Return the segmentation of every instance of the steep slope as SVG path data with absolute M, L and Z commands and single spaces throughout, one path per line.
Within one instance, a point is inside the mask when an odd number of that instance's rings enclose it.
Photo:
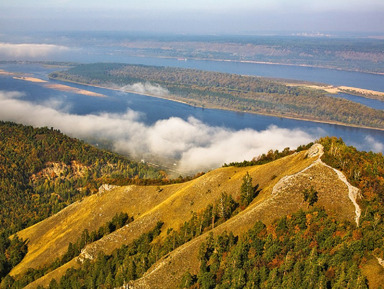
M 139 162 L 131 161 L 124 157 L 89 145 L 77 139 L 71 138 L 52 128 L 35 128 L 14 123 L 0 121 L 0 233 L 4 231 L 13 233 L 48 217 L 74 201 L 90 193 L 99 178 L 114 175 L 127 178 L 155 178 L 159 179 L 163 176 L 159 171 Z
M 10 122 L 0 121 L 0 280 L 7 275 L 10 271 L 24 256 L 24 245 L 22 241 L 18 242 L 16 237 L 10 242 L 9 237 L 13 234 L 53 215 L 71 203 L 95 192 L 100 185 L 107 180 L 111 181 L 133 181 L 138 182 L 145 178 L 160 181 L 164 176 L 163 172 L 140 162 L 132 161 L 118 154 L 99 149 L 80 140 L 72 138 L 52 128 L 36 128 Z
M 303 201 L 302 191 L 312 186 L 319 192 L 318 205 L 326 208 L 329 213 L 340 218 L 344 218 L 353 221 L 355 217 L 354 212 L 354 206 L 349 197 L 349 193 L 348 186 L 340 179 L 334 170 L 318 160 L 322 147 L 315 145 L 312 150 L 307 154 L 312 156 L 311 163 L 303 169 L 298 171 L 299 167 L 284 177 L 277 184 L 272 185 L 272 183 L 264 189 L 264 200 L 257 200 L 248 208 L 236 216 L 225 223 L 212 230 L 214 235 L 222 234 L 225 231 L 232 232 L 236 235 L 240 234 L 251 228 L 256 221 L 260 220 L 267 224 L 279 217 L 287 215 L 296 211 L 301 208 L 305 209 L 308 206 Z M 182 276 L 187 270 L 197 275 L 199 267 L 197 258 L 199 249 L 202 243 L 208 237 L 209 232 L 180 247 L 155 265 L 140 279 L 133 282 L 134 288 L 175 288 L 180 282 Z
M 84 229 L 95 230 L 101 224 L 111 219 L 116 212 L 125 212 L 135 217 L 133 222 L 86 247 L 77 261 L 71 261 L 71 265 L 79 266 L 84 259 L 94 259 L 100 251 L 109 254 L 115 249 L 132 241 L 155 226 L 158 221 L 164 221 L 162 233 L 171 228 L 177 228 L 192 216 L 192 212 L 199 212 L 218 198 L 223 191 L 232 194 L 235 199 L 239 197 L 243 176 L 249 171 L 255 186 L 257 182 L 263 190 L 248 208 L 219 226 L 213 229 L 214 235 L 227 230 L 237 234 L 247 231 L 257 219 L 269 224 L 278 217 L 294 212 L 301 208 L 307 209 L 308 205 L 303 199 L 303 191 L 312 187 L 319 192 L 317 205 L 325 207 L 331 215 L 354 222 L 355 216 L 355 207 L 349 198 L 349 188 L 333 169 L 320 162 L 321 146 L 315 145 L 311 150 L 294 154 L 264 165 L 242 168 L 230 167 L 218 169 L 190 182 L 159 187 L 142 187 L 136 186 L 120 187 L 91 196 L 70 206 L 54 216 L 19 233 L 20 237 L 29 239 L 29 251 L 25 258 L 11 273 L 15 275 L 25 272 L 29 267 L 36 268 L 48 264 L 64 253 L 69 243 L 75 241 Z M 139 288 L 175 288 L 185 271 L 197 272 L 199 264 L 196 257 L 200 244 L 205 240 L 207 233 L 180 247 L 159 261 L 139 280 L 134 283 Z M 39 285 L 48 285 L 52 277 L 59 278 L 70 265 L 67 264 L 31 284 L 28 288 L 33 288 Z M 160 237 L 164 237 L 165 232 Z

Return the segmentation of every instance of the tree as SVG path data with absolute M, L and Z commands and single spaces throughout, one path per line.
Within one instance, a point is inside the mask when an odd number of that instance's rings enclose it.
M 303 191 L 304 200 L 306 203 L 307 201 L 309 206 L 313 206 L 318 200 L 318 193 L 312 186 L 309 190 L 307 189 Z
M 232 212 L 236 209 L 237 205 L 233 199 L 232 196 L 224 192 L 224 193 L 221 194 L 220 198 L 216 204 L 216 210 L 220 218 L 222 218 L 225 220 L 229 219 L 231 216 Z
M 241 186 L 240 199 L 240 205 L 245 207 L 249 205 L 252 201 L 258 194 L 260 192 L 259 188 L 259 184 L 254 187 L 252 185 L 252 178 L 249 174 L 248 171 L 245 176 L 243 178 L 243 182 Z
M 204 272 L 206 273 L 199 274 L 198 279 L 198 281 L 201 286 L 201 288 L 206 289 L 213 289 L 215 286 L 216 285 L 214 276 L 213 274 L 209 272 Z
M 109 272 L 106 278 L 105 283 L 106 288 L 113 288 L 114 283 L 113 276 L 111 272 Z
M 3 289 L 8 288 L 12 288 L 13 282 L 14 284 L 14 278 L 13 280 L 12 276 L 8 275 L 2 280 L 1 284 L 1 288 Z
M 183 276 L 181 282 L 179 286 L 180 289 L 188 288 L 194 284 L 196 280 L 195 280 L 194 276 L 193 276 L 188 272 L 186 272 Z

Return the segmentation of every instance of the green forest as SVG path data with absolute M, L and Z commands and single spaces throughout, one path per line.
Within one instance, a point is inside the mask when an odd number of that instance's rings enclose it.
M 260 193 L 262 189 L 246 172 L 239 187 L 240 195 L 235 199 L 231 191 L 223 191 L 216 200 L 200 211 L 191 212 L 191 217 L 178 227 L 164 230 L 162 221 L 132 242 L 125 244 L 108 255 L 101 253 L 93 260 L 86 259 L 78 269 L 70 268 L 60 280 L 52 280 L 48 288 L 114 288 L 138 279 L 154 264 L 177 248 L 206 233 L 208 237 L 204 239 L 195 257 L 199 265 L 198 273 L 185 271 L 178 288 L 370 288 L 370 282 L 380 283 L 381 277 L 371 270 L 371 262 L 384 257 L 384 157 L 382 153 L 364 152 L 345 144 L 340 138 L 326 137 L 317 141 L 325 147 L 322 159 L 325 163 L 343 172 L 350 183 L 361 190 L 362 198 L 358 201 L 362 211 L 358 227 L 355 223 L 341 220 L 327 214 L 325 209 L 317 205 L 317 192 L 312 188 L 302 191 L 302 201 L 307 204 L 306 209 L 278 218 L 268 225 L 256 220 L 251 229 L 239 235 L 224 231 L 217 235 L 209 231 L 226 222 L 246 209 Z M 86 245 L 100 239 L 135 220 L 128 213 L 117 213 L 112 219 L 91 232 L 84 230 L 79 238 L 69 245 L 66 253 L 43 268 L 30 269 L 22 276 L 12 277 L 7 273 L 22 260 L 28 249 L 28 240 L 20 240 L 14 233 L 55 213 L 71 203 L 95 192 L 102 183 L 136 181 L 141 185 L 167 183 L 165 174 L 142 163 L 136 163 L 118 155 L 98 149 L 79 140 L 71 138 L 52 128 L 35 128 L 8 122 L 0 122 L 1 217 L 0 246 L 0 268 L 1 288 L 21 288 L 76 257 Z M 253 160 L 229 164 L 236 167 L 259 166 L 310 148 L 309 144 L 300 147 L 296 150 L 270 151 Z
M 364 211 L 359 228 L 348 222 L 340 222 L 327 215 L 323 208 L 316 207 L 316 199 L 309 204 L 311 208 L 306 211 L 301 210 L 294 214 L 275 220 L 272 224 L 267 226 L 259 221 L 255 223 L 254 228 L 238 238 L 234 238 L 226 232 L 217 236 L 212 235 L 202 244 L 199 252 L 200 270 L 196 276 L 187 271 L 180 283 L 180 288 L 363 288 L 369 288 L 369 283 L 363 273 L 370 259 L 384 257 L 384 224 L 383 220 L 384 212 L 383 206 L 384 202 L 384 158 L 381 153 L 359 152 L 353 147 L 346 146 L 341 139 L 331 138 L 324 138 L 319 141 L 325 148 L 323 161 L 341 170 L 354 185 L 360 188 L 363 194 L 363 205 Z M 307 192 L 303 192 L 304 200 Z
M 278 219 L 268 225 L 256 220 L 253 228 L 237 237 L 230 232 L 210 236 L 201 244 L 197 258 L 201 267 L 197 275 L 186 271 L 178 288 L 351 288 L 369 288 L 370 285 L 366 276 L 370 260 L 384 257 L 384 189 L 384 158 L 381 153 L 363 152 L 357 151 L 354 147 L 346 146 L 340 138 L 324 138 L 319 141 L 324 147 L 323 161 L 341 170 L 352 184 L 360 188 L 363 195 L 361 205 L 364 210 L 358 228 L 354 223 L 338 220 L 328 215 L 323 208 L 317 206 L 317 193 L 312 189 L 303 192 L 303 201 L 308 203 L 308 208 Z M 245 209 L 260 192 L 258 185 L 252 187 L 252 179 L 247 173 L 242 181 L 240 199 L 234 200 L 230 194 L 223 193 L 218 200 L 200 212 L 193 213 L 191 219 L 178 228 L 168 230 L 165 237 L 159 238 L 162 231 L 162 222 L 136 240 L 121 247 L 109 255 L 99 254 L 95 261 L 86 260 L 80 269 L 71 269 L 59 280 L 52 280 L 48 288 L 114 288 L 141 277 L 155 262 L 180 246 L 219 225 Z M 109 230 L 117 228 L 115 224 L 124 224 L 131 221 L 128 215 L 115 215 L 113 220 L 100 228 L 97 232 L 84 232 L 76 244 L 70 244 L 67 254 L 74 256 L 87 241 Z M 42 275 L 40 270 L 31 270 L 22 279 L 14 280 L 8 275 L 3 281 L 2 288 L 20 288 Z M 289 150 L 282 153 L 270 152 L 262 157 L 263 163 L 286 156 Z
M 305 119 L 323 122 L 334 122 L 343 124 L 376 128 L 384 128 L 384 111 L 376 110 L 354 102 L 330 96 L 323 90 L 288 86 L 277 80 L 258 77 L 180 68 L 147 66 L 143 65 L 131 65 L 112 63 L 97 63 L 95 64 L 82 64 L 65 71 L 51 73 L 49 77 L 53 79 L 124 90 L 124 89 L 133 90 L 128 86 L 138 83 L 147 83 L 156 88 L 162 87 L 161 93 L 149 91 L 143 92 L 157 96 L 184 102 L 194 106 L 223 109 L 262 114 L 273 115 L 281 117 Z
M 131 244 L 127 244 L 116 250 L 110 255 L 99 254 L 95 262 L 86 259 L 81 269 L 69 269 L 60 281 L 52 280 L 48 288 L 111 288 L 124 285 L 125 283 L 140 277 L 156 262 L 162 257 L 184 244 L 221 224 L 245 209 L 260 192 L 259 185 L 252 186 L 252 179 L 248 173 L 243 179 L 239 201 L 234 200 L 230 194 L 223 193 L 213 204 L 209 204 L 202 212 L 193 213 L 191 218 L 178 228 L 171 228 L 167 230 L 165 239 L 161 240 L 157 237 L 161 234 L 163 225 L 161 221 L 150 231 L 141 235 L 138 239 L 134 240 Z M 94 232 L 83 232 L 82 237 L 74 244 L 70 243 L 64 256 L 47 267 L 36 270 L 31 269 L 21 278 L 15 280 L 8 275 L 4 280 L 1 288 L 21 288 L 78 255 L 80 251 L 87 243 L 91 242 L 133 220 L 126 214 L 117 214 L 112 220 Z M 231 238 L 235 239 L 232 233 Z
M 16 237 L 9 241 L 8 237 L 18 231 L 34 224 L 56 213 L 71 203 L 97 191 L 100 185 L 109 181 L 117 183 L 121 180 L 131 180 L 140 183 L 140 179 L 162 180 L 166 174 L 145 164 L 131 161 L 117 154 L 98 149 L 77 139 L 71 138 L 52 128 L 38 128 L 0 121 L 0 127 L 0 277 L 4 277 L 23 257 L 27 249 L 26 242 Z

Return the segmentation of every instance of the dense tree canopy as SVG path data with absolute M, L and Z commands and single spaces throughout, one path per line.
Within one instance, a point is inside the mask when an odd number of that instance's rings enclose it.
M 308 203 L 307 209 L 284 216 L 267 225 L 255 220 L 252 229 L 236 237 L 231 231 L 216 235 L 210 234 L 201 245 L 197 258 L 200 265 L 197 275 L 187 271 L 180 281 L 180 288 L 369 288 L 370 280 L 363 272 L 370 259 L 384 258 L 384 158 L 381 153 L 361 152 L 344 144 L 340 138 L 323 138 L 318 141 L 324 146 L 323 162 L 342 171 L 349 182 L 361 190 L 362 198 L 359 202 L 363 212 L 358 226 L 354 223 L 339 220 L 327 214 L 324 208 L 317 207 L 318 192 L 311 188 L 303 192 L 303 201 Z M 27 251 L 27 242 L 15 236 L 9 240 L 10 234 L 51 214 L 73 201 L 92 192 L 102 182 L 104 175 L 111 179 L 119 175 L 123 178 L 146 177 L 163 178 L 162 174 L 142 164 L 136 164 L 114 154 L 98 150 L 79 141 L 66 137 L 56 130 L 45 128 L 38 129 L 2 122 L 0 128 L 0 199 L 1 203 L 0 266 L 1 288 L 21 288 L 44 274 L 77 256 L 84 246 L 131 222 L 132 218 L 125 214 L 117 214 L 112 220 L 93 232 L 84 231 L 76 242 L 69 244 L 67 253 L 48 267 L 29 271 L 15 280 L 7 274 L 24 256 Z M 124 245 L 109 255 L 100 254 L 94 261 L 86 260 L 79 269 L 70 269 L 60 280 L 51 280 L 49 288 L 113 288 L 140 277 L 162 257 L 184 244 L 222 224 L 250 205 L 260 190 L 248 173 L 243 176 L 239 199 L 233 199 L 231 192 L 222 191 L 217 200 L 199 212 L 191 212 L 191 218 L 178 228 L 170 228 L 161 236 L 163 223 L 159 222 L 154 228 L 129 244 Z M 256 160 L 262 163 L 288 155 L 294 152 L 288 149 L 280 153 L 272 151 Z
M 50 288 L 111 288 L 115 286 L 120 286 L 127 282 L 134 280 L 140 277 L 156 262 L 162 257 L 184 244 L 199 236 L 226 221 L 241 211 L 240 204 L 233 199 L 231 194 L 222 191 L 220 196 L 213 204 L 209 204 L 205 209 L 199 212 L 194 212 L 189 220 L 185 222 L 178 228 L 169 228 L 166 233 L 166 237 L 159 239 L 155 239 L 160 235 L 163 223 L 159 221 L 153 230 L 143 234 L 131 243 L 127 244 L 116 250 L 110 255 L 98 254 L 96 261 L 86 260 L 81 268 L 68 270 L 61 280 L 51 281 Z M 7 282 L 11 283 L 11 288 L 21 288 L 25 286 L 29 283 L 63 264 L 79 254 L 82 248 L 89 242 L 95 241 L 100 237 L 123 224 L 129 223 L 132 219 L 123 214 L 117 214 L 112 220 L 94 232 L 84 231 L 78 241 L 74 244 L 70 243 L 67 251 L 62 258 L 57 260 L 44 268 L 30 270 L 20 278 L 16 280 L 7 278 Z
M 164 177 L 161 172 L 142 163 L 130 161 L 126 158 L 113 153 L 98 149 L 79 140 L 71 138 L 52 128 L 35 128 L 8 122 L 0 122 L 0 232 L 5 230 L 12 233 L 31 225 L 45 218 L 61 209 L 72 202 L 95 191 L 103 182 L 103 178 L 119 178 L 160 179 Z
M 161 180 L 165 175 L 161 172 L 144 164 L 131 161 L 126 158 L 113 153 L 98 149 L 79 140 L 65 136 L 59 131 L 52 128 L 38 128 L 0 121 L 0 278 L 6 275 L 25 255 L 27 247 L 26 242 L 15 237 L 10 241 L 8 237 L 19 230 L 36 223 L 59 211 L 67 205 L 85 196 L 97 191 L 98 187 L 107 179 L 139 179 L 148 178 Z

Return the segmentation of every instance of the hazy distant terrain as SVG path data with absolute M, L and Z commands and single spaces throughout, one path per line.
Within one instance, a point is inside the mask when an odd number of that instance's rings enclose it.
M 320 67 L 374 73 L 384 73 L 384 39 L 379 37 L 371 37 L 367 34 L 363 37 L 357 37 L 313 35 L 295 35 L 283 36 L 273 35 L 269 36 L 247 35 L 208 35 L 202 36 L 167 34 L 147 34 L 127 32 L 100 32 L 90 31 L 78 32 L 33 33 L 26 35 L 0 35 L 0 58 L 9 60 L 20 59 L 26 60 L 26 57 L 41 60 L 54 55 L 62 55 L 67 53 L 73 57 L 81 51 L 82 47 L 87 47 L 87 53 L 92 54 L 104 55 L 104 61 L 110 57 L 120 58 L 130 56 L 173 58 L 181 60 L 194 59 L 253 62 Z
M 209 37 L 161 40 L 157 39 L 130 39 L 122 40 L 120 45 L 131 53 L 136 55 L 155 56 L 183 58 L 194 58 L 224 60 L 277 63 L 291 65 L 301 65 L 380 73 L 384 73 L 384 61 L 383 40 L 371 39 L 348 39 L 303 37 L 251 36 L 245 36 L 241 37 Z

